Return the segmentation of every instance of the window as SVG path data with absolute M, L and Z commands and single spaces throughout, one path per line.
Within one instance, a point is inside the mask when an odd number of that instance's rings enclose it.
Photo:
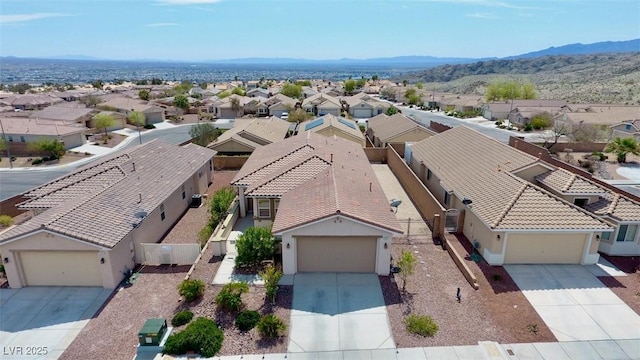
M 185 185 L 182 185 L 182 199 L 185 199 L 186 197 Z
M 446 191 L 444 193 L 444 203 L 445 205 L 449 205 L 450 198 L 450 194 Z
M 20 141 L 23 143 L 27 142 L 26 141 L 24 136 L 20 136 Z
M 209 163 L 209 170 L 212 171 L 213 171 L 213 162 L 210 158 Z
M 8 137 L 8 141 L 11 142 L 13 142 L 13 138 L 12 135 L 9 135 Z
M 268 199 L 258 199 L 258 217 L 261 218 L 269 218 L 271 217 L 270 200 Z
M 166 217 L 165 212 L 164 204 L 161 204 L 160 206 L 161 216 L 161 220 L 164 221 Z
M 275 199 L 274 202 L 274 214 L 277 214 L 277 212 L 279 205 L 280 200 L 279 199 Z
M 630 242 L 634 241 L 636 236 L 638 225 L 620 225 L 616 241 L 621 242 Z
M 630 131 L 631 129 L 631 124 L 626 124 L 625 126 L 625 130 Z
M 612 232 L 605 232 L 601 233 L 601 237 L 600 235 L 601 240 L 605 241 L 609 241 L 611 237 Z
M 432 173 L 430 169 L 427 169 L 427 180 L 431 180 Z
M 573 200 L 574 205 L 581 207 L 583 207 L 587 205 L 589 201 L 589 199 L 587 198 L 574 198 L 574 202 Z

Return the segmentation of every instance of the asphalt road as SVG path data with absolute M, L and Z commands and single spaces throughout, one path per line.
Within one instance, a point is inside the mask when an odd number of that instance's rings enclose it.
M 0 201 L 50 181 L 56 178 L 64 175 L 83 165 L 68 164 L 62 166 L 49 168 L 35 169 L 31 168 L 27 169 L 17 169 L 0 171 Z M 185 125 L 164 129 L 159 129 L 140 134 L 143 143 L 156 139 L 160 139 L 166 142 L 174 144 L 179 144 L 190 139 L 189 133 L 190 125 Z M 123 149 L 130 148 L 140 144 L 137 136 L 121 148 Z M 91 160 L 94 161 L 101 157 L 96 156 Z

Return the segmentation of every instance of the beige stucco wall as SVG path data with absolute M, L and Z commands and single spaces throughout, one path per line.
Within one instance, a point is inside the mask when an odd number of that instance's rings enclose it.
M 102 251 L 98 254 L 105 259 L 105 264 L 100 265 L 106 270 L 102 271 L 103 287 L 108 288 L 116 288 L 124 277 L 124 274 L 127 269 L 133 269 L 135 265 L 135 257 L 132 232 L 118 243 L 115 247 L 108 251 Z
M 464 214 L 464 223 L 462 231 L 472 244 L 476 241 L 480 244 L 479 252 L 483 254 L 486 250 L 494 254 L 500 254 L 502 251 L 502 242 L 504 238 L 504 232 L 495 232 L 482 222 L 477 215 L 473 213 L 473 211 L 467 208 Z M 498 235 L 500 235 L 500 240 L 498 240 Z M 460 206 L 456 206 L 456 208 L 460 208 Z M 456 205 L 459 203 L 456 200 Z
M 355 236 L 368 236 L 377 238 L 376 269 L 376 273 L 380 275 L 388 275 L 389 271 L 391 254 L 391 240 L 393 233 L 389 231 L 364 224 L 339 215 L 336 215 L 321 221 L 307 225 L 303 227 L 287 231 L 280 234 L 274 234 L 281 236 L 282 240 L 283 272 L 286 274 L 293 274 L 297 273 L 297 247 L 296 238 L 300 236 L 340 236 L 344 237 Z M 387 244 L 387 249 L 383 248 L 385 243 Z
M 85 140 L 84 134 L 85 133 L 81 132 L 80 133 L 76 133 L 63 136 L 62 135 L 62 139 L 64 143 L 65 149 L 68 149 L 80 146 L 84 144 Z
M 549 171 L 549 169 L 539 164 L 535 164 L 535 165 L 517 172 L 514 172 L 514 176 L 515 175 L 531 183 L 537 184 L 535 177 Z

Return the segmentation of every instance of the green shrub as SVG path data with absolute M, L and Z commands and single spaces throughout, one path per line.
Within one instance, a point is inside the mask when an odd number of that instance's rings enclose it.
M 276 298 L 278 287 L 278 283 L 282 277 L 283 273 L 272 265 L 268 265 L 265 270 L 258 274 L 263 279 L 267 298 L 274 302 Z
M 236 259 L 236 266 L 256 266 L 260 265 L 262 261 L 272 259 L 276 249 L 276 241 L 271 232 L 271 229 L 266 227 L 250 227 L 237 239 L 236 244 L 237 254 Z
M 5 268 L 3 264 L 0 264 L 0 274 L 6 274 L 6 272 Z
M 276 316 L 272 314 L 268 314 L 263 317 L 257 325 L 260 335 L 265 338 L 275 338 L 283 335 L 286 330 L 286 326 L 282 320 Z
M 156 128 L 155 125 L 151 124 L 145 124 L 144 127 L 146 129 L 154 129 Z
M 549 127 L 551 123 L 551 119 L 549 115 L 545 113 L 541 114 L 539 114 L 532 117 L 530 123 L 534 129 L 538 130 L 543 129 Z
M 163 349 L 163 354 L 178 355 L 183 355 L 190 351 L 200 354 L 204 358 L 212 357 L 216 355 L 222 347 L 222 343 L 224 339 L 224 334 L 212 320 L 200 317 L 186 327 L 183 331 L 170 335 L 167 340 Z
M 4 227 L 8 227 L 12 225 L 13 223 L 13 219 L 11 216 L 5 215 L 0 215 L 0 226 Z
M 437 324 L 433 320 L 430 316 L 424 315 L 419 315 L 411 314 L 404 319 L 404 321 L 406 328 L 409 333 L 420 335 L 424 337 L 429 336 L 434 336 L 439 329 Z
M 43 161 L 43 159 L 41 158 L 35 158 L 37 159 L 33 159 L 32 162 L 33 165 L 41 164 Z
M 257 325 L 261 318 L 260 314 L 256 311 L 250 310 L 241 312 L 235 319 L 235 324 L 238 329 L 242 331 L 249 331 Z
M 210 226 L 206 225 L 199 231 L 198 236 L 201 247 L 202 249 L 211 236 L 213 232 L 213 230 Z
M 196 279 L 192 280 L 185 280 L 181 282 L 178 286 L 179 294 L 184 297 L 188 301 L 192 301 L 200 297 L 204 294 L 205 289 L 205 285 L 203 281 Z
M 525 132 L 529 132 L 533 130 L 533 127 L 531 123 L 527 123 L 524 127 L 523 129 Z
M 249 288 L 247 283 L 243 282 L 231 282 L 223 287 L 218 295 L 216 296 L 215 303 L 223 309 L 229 311 L 237 311 L 241 309 L 243 304 L 242 303 L 241 295 L 248 292 Z
M 499 274 L 493 274 L 492 277 L 495 282 L 500 282 L 502 280 L 502 276 Z
M 184 325 L 188 323 L 192 320 L 193 316 L 192 312 L 188 310 L 182 310 L 174 315 L 170 323 L 174 326 L 180 326 Z
M 598 157 L 600 161 L 605 161 L 608 157 L 603 153 L 598 151 L 594 151 L 593 153 L 592 151 L 592 156 L 594 156 Z

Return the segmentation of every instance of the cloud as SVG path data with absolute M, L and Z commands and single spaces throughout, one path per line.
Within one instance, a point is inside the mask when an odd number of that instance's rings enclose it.
M 464 15 L 467 17 L 477 18 L 486 19 L 494 19 L 498 17 L 494 14 L 492 13 L 488 13 L 477 12 L 473 13 L 468 13 Z
M 55 13 L 33 13 L 31 14 L 22 14 L 4 15 L 0 15 L 0 24 L 16 23 L 21 22 L 25 22 L 37 20 L 54 17 L 73 16 L 69 14 Z
M 151 23 L 149 24 L 145 24 L 146 27 L 159 27 L 176 26 L 180 24 L 176 23 Z
M 223 0 L 156 0 L 157 3 L 169 5 L 194 5 L 211 4 L 220 2 Z

